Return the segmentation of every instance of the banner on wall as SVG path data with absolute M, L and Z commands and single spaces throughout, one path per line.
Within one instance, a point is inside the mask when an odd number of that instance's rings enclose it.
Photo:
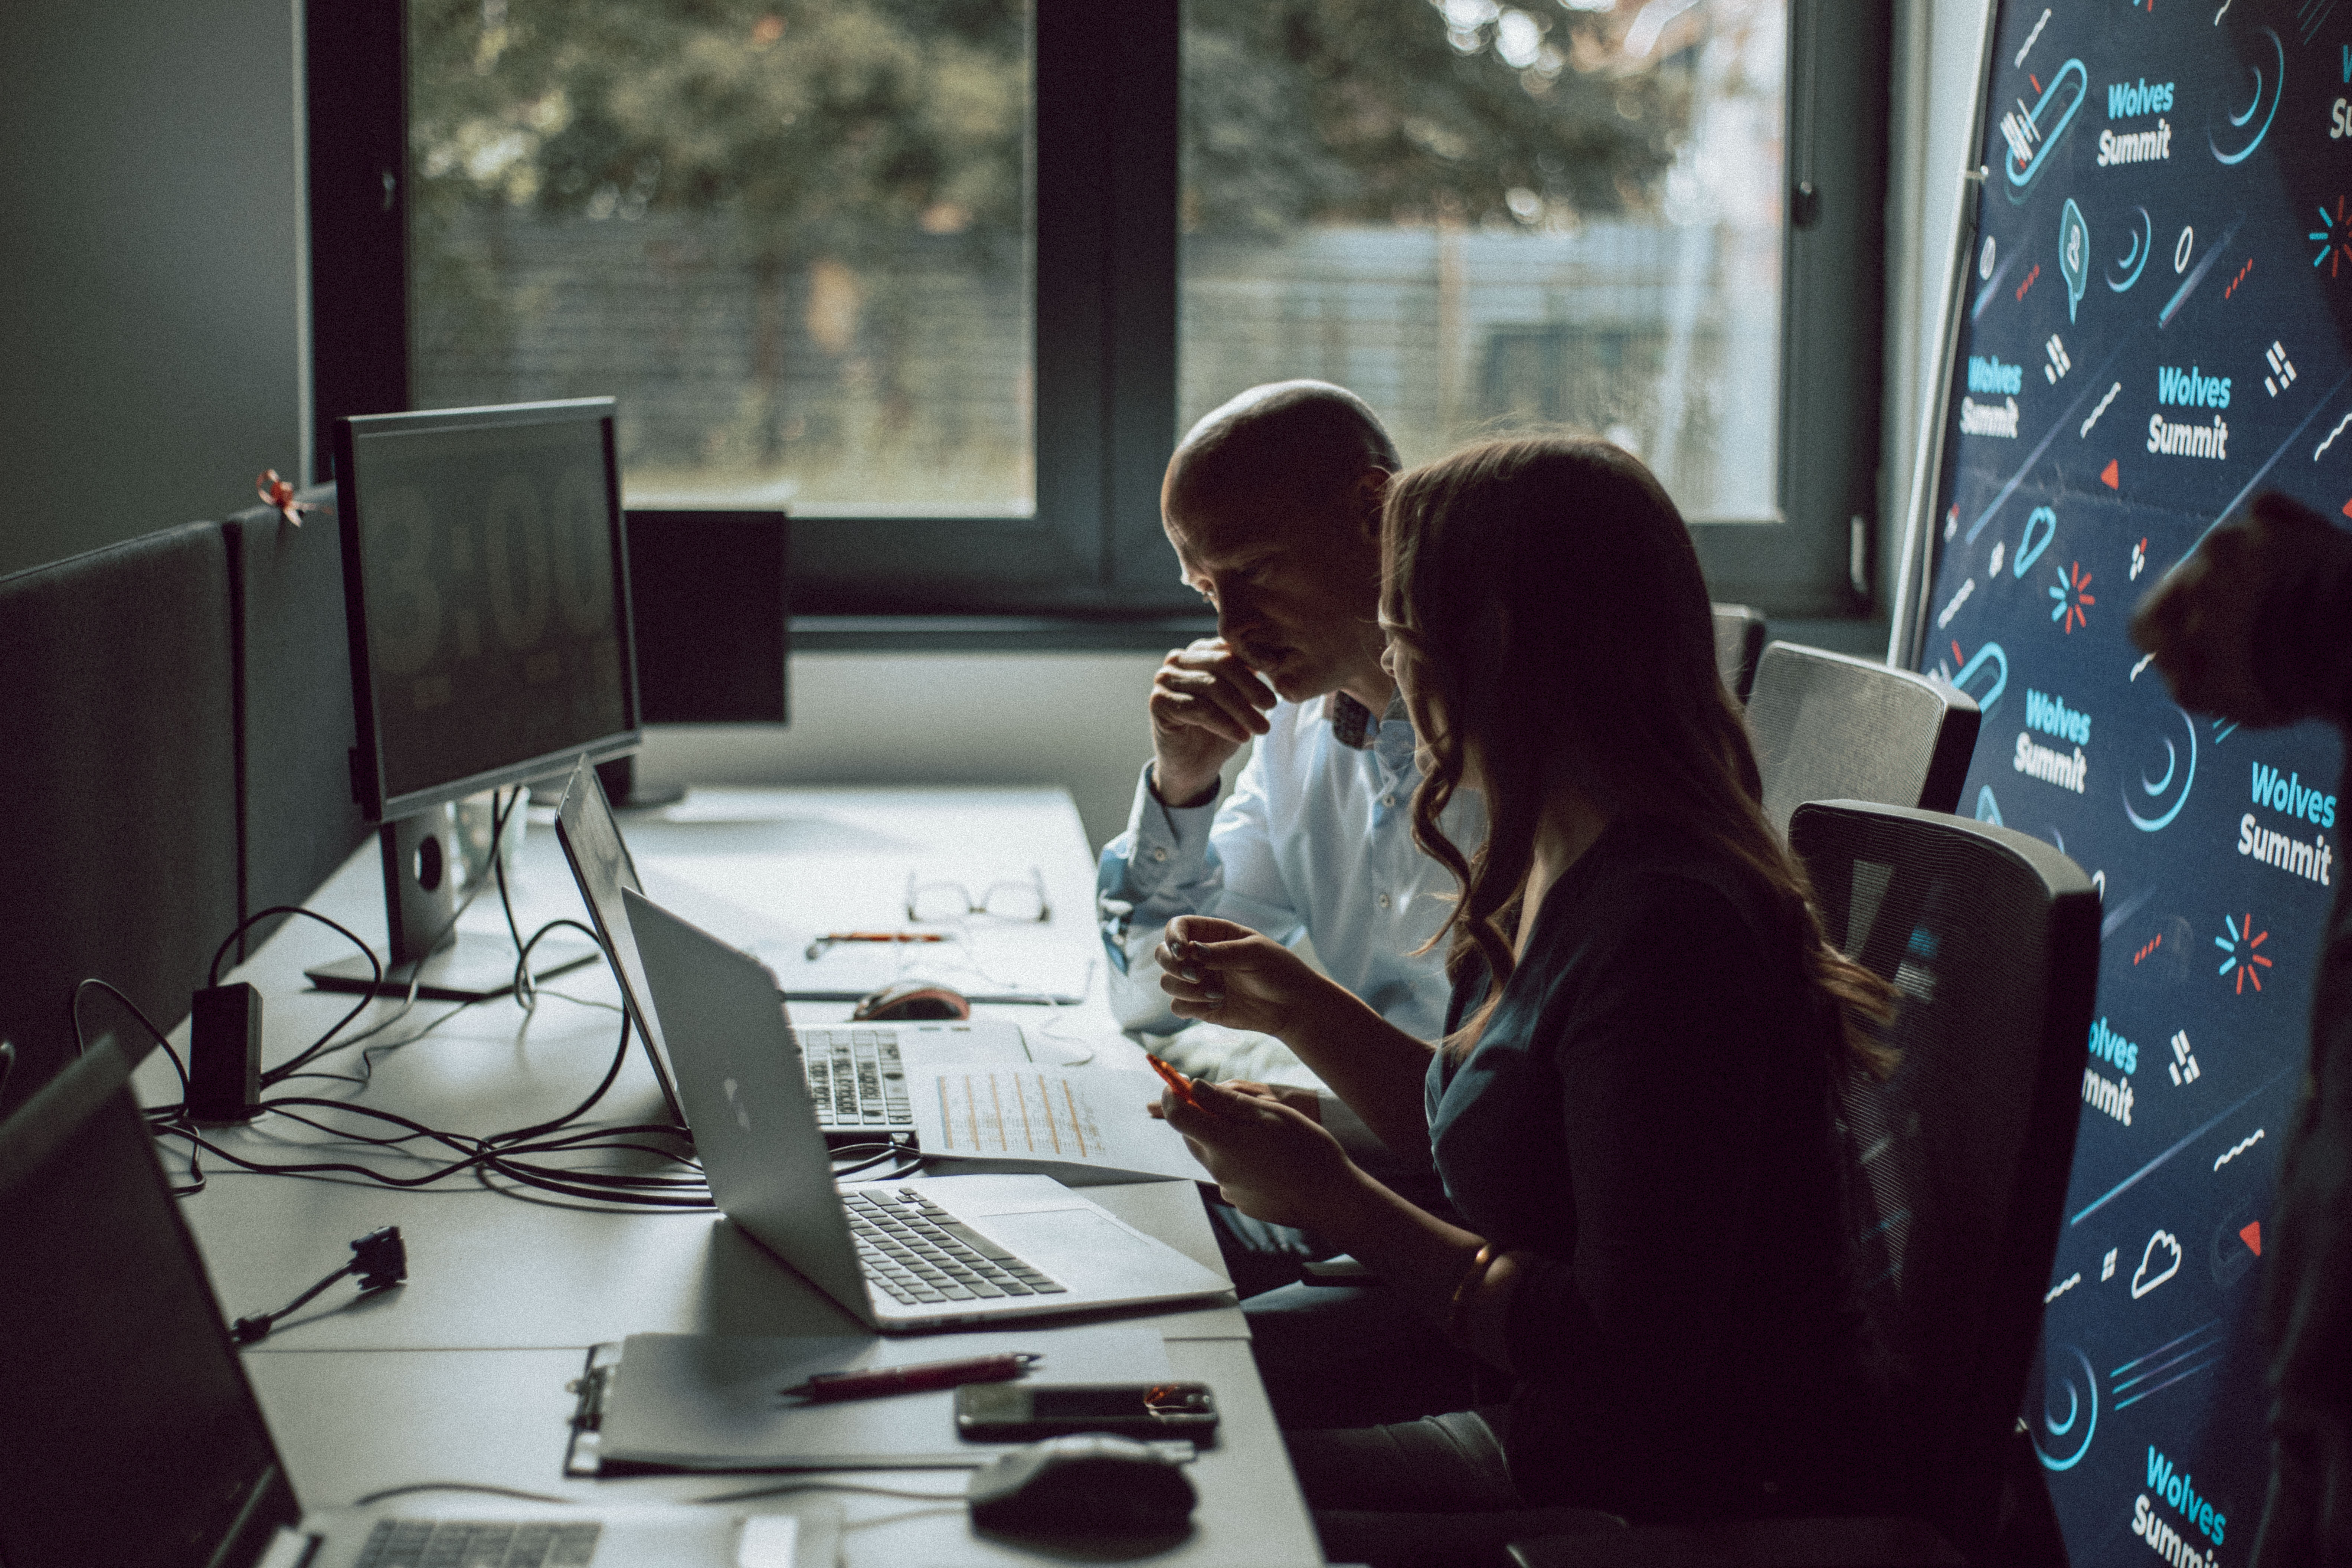
M 1958 325 L 1918 667 L 1971 693 L 1985 717 L 1960 809 L 2050 841 L 2090 872 L 2104 896 L 2101 966 L 2074 1163 L 2026 1415 L 2074 1564 L 2236 1563 L 2251 1553 L 2268 1477 L 2262 1361 L 2253 1313 L 2281 1151 L 2306 1047 L 2312 977 L 2334 891 L 2340 744 L 2330 728 L 2251 731 L 2181 710 L 2126 630 L 2132 608 L 2211 528 L 2263 489 L 2284 490 L 2328 517 L 2352 516 L 2352 7 L 2252 0 L 2053 5 L 2002 0 L 1993 30 L 1978 234 Z

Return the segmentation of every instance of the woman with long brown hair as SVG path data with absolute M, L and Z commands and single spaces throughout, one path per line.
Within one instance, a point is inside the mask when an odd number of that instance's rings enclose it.
M 1482 1361 L 1516 1380 L 1510 1407 L 1360 1432 L 1293 1434 L 1293 1451 L 1332 1552 L 1377 1563 L 1412 1559 L 1415 1541 L 1473 1544 L 1528 1531 L 1470 1513 L 1577 1504 L 1645 1521 L 1869 1507 L 1880 1414 L 1849 1268 L 1832 1096 L 1839 1075 L 1879 1068 L 1866 1026 L 1885 1011 L 1886 988 L 1825 942 L 1801 869 L 1762 816 L 1759 774 L 1742 714 L 1716 673 L 1708 603 L 1687 528 L 1639 461 L 1602 441 L 1550 437 L 1486 444 L 1399 477 L 1385 503 L 1382 613 L 1390 656 L 1425 753 L 1413 810 L 1423 847 L 1454 871 L 1462 889 L 1443 940 L 1455 989 L 1445 1037 L 1433 1045 L 1403 1036 L 1277 943 L 1227 922 L 1194 918 L 1173 925 L 1159 955 L 1177 1013 L 1278 1035 L 1392 1148 L 1427 1140 L 1461 1223 L 1420 1210 L 1365 1176 L 1318 1126 L 1266 1097 L 1205 1085 L 1162 1108 L 1236 1206 L 1344 1247 Z M 1465 788 L 1483 795 L 1491 828 L 1483 845 L 1450 844 L 1436 825 L 1447 800 Z M 1426 1539 L 1391 1521 L 1352 1533 L 1337 1510 L 1402 1508 L 1447 1515 Z

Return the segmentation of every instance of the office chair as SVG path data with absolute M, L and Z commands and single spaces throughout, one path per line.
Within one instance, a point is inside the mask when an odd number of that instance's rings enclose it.
M 1743 605 L 1713 604 L 1711 607 L 1717 664 L 1727 688 L 1743 703 L 1748 702 L 1766 638 L 1766 620 L 1761 612 Z
M 1797 805 L 1807 800 L 1855 799 L 1947 813 L 1956 808 L 1980 722 L 1975 700 L 1950 688 L 1882 663 L 1778 641 L 1762 650 L 1747 709 L 1763 778 L 1763 804 L 1768 819 L 1785 835 Z
M 1886 1037 L 1902 1058 L 1887 1082 L 1850 1082 L 1840 1103 L 1866 1313 L 1892 1361 L 1904 1474 L 1916 1479 L 1907 1517 L 1783 1520 L 1633 1531 L 1517 1542 L 1509 1550 L 1521 1568 L 1727 1563 L 1796 1565 L 2064 1563 L 2053 1512 L 2018 1416 L 2033 1358 L 2070 1169 L 2096 975 L 2099 900 L 2080 868 L 2048 846 L 2011 830 L 1915 809 L 1843 801 L 1800 805 L 1792 825 L 1793 847 L 1812 878 L 1825 929 L 1861 963 L 1895 983 L 1899 1008 Z

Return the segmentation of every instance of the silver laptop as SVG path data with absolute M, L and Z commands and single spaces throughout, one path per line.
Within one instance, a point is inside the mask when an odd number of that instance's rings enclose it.
M 885 1137 L 915 1132 L 916 1123 L 906 1092 L 909 1075 L 921 1078 L 940 1067 L 978 1061 L 1016 1063 L 1031 1060 L 1022 1029 L 1007 1020 L 978 1019 L 940 1023 L 866 1023 L 799 1027 L 795 1033 L 818 1121 L 833 1136 Z M 673 1115 L 685 1121 L 657 1018 L 646 1005 L 644 968 L 622 890 L 645 891 L 593 766 L 584 760 L 576 765 L 557 809 L 557 835 L 599 935 L 612 954 L 623 997 Z
M 789 1055 L 789 1035 L 769 970 L 631 890 L 623 894 L 701 1162 L 717 1204 L 728 1216 L 869 1327 L 900 1331 L 1217 1295 L 1231 1289 L 1228 1280 L 1045 1176 L 997 1175 L 836 1184 L 803 1076 L 776 1068 Z
M 391 1568 L 397 1564 L 497 1563 L 510 1568 L 736 1568 L 744 1563 L 827 1568 L 836 1563 L 842 1510 L 831 1499 L 782 1499 L 789 1517 L 746 1517 L 729 1508 L 564 1507 L 446 1495 L 397 1518 L 353 1510 L 303 1511 L 184 1221 L 168 1189 L 121 1057 L 104 1045 L 79 1058 L 0 1126 L 0 1214 L 7 1215 L 9 1262 L 42 1288 L 0 1291 L 0 1556 L 12 1568 L 76 1568 L 138 1563 L 149 1568 Z

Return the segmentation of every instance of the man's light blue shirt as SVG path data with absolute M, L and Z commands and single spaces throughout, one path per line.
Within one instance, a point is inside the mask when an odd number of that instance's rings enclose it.
M 1148 766 L 1139 783 L 1128 829 L 1103 849 L 1098 870 L 1098 911 L 1111 963 L 1110 1001 L 1124 1027 L 1166 1033 L 1182 1026 L 1168 1008 L 1150 954 L 1169 920 L 1194 912 L 1231 920 L 1292 945 L 1307 936 L 1324 971 L 1407 1034 L 1433 1042 L 1442 1032 L 1448 994 L 1441 952 L 1416 952 L 1445 921 L 1456 887 L 1452 875 L 1413 844 L 1409 804 L 1421 777 L 1413 761 L 1416 739 L 1401 700 L 1392 700 L 1375 726 L 1366 710 L 1340 692 L 1298 703 L 1277 702 L 1230 796 L 1220 806 L 1171 807 L 1153 795 Z M 1440 820 L 1448 837 L 1468 854 L 1484 839 L 1485 817 L 1478 797 L 1459 792 Z

